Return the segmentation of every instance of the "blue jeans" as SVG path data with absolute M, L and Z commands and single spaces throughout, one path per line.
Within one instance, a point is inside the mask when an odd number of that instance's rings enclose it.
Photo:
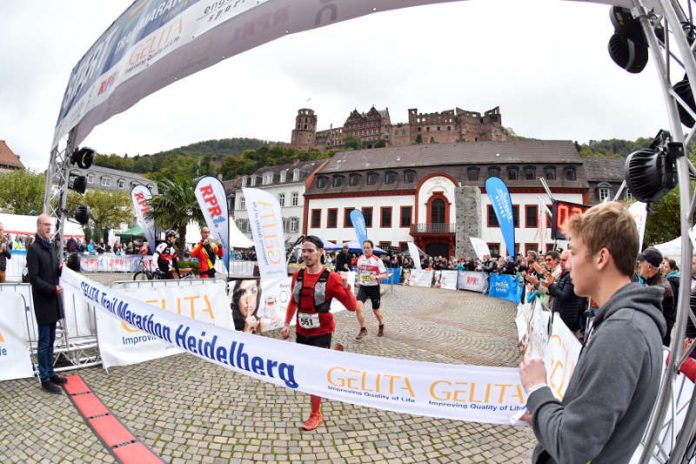
M 53 357 L 56 328 L 56 324 L 55 322 L 51 324 L 38 324 L 38 351 L 37 355 L 39 368 L 39 376 L 42 383 L 48 381 L 54 375 L 53 362 Z

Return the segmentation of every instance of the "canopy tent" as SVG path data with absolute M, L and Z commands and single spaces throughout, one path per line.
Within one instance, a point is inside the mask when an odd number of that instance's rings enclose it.
M 654 246 L 662 253 L 663 257 L 674 259 L 679 267 L 682 268 L 681 261 L 681 236 L 670 241 L 660 244 Z M 696 251 L 696 245 L 694 245 L 696 237 L 696 226 L 694 226 L 689 232 L 690 237 L 694 248 Z
M 23 235 L 35 235 L 37 227 L 36 223 L 38 215 L 36 216 L 22 215 L 16 215 L 0 213 L 0 221 L 4 226 L 4 233 L 9 234 L 14 236 L 18 234 Z M 81 226 L 75 223 L 66 221 L 64 236 L 66 238 L 72 237 L 84 239 L 84 233 Z M 54 225 L 53 231 L 55 229 L 55 218 L 51 218 Z
M 229 221 L 230 227 L 229 243 L 231 248 L 250 248 L 254 246 L 254 242 L 243 234 L 237 227 L 232 217 Z M 200 231 L 200 227 L 197 222 L 192 222 L 187 225 L 186 232 L 186 239 L 187 243 L 196 243 L 201 240 Z
M 349 247 L 349 251 L 356 253 L 363 253 L 362 246 L 358 241 L 354 240 L 354 241 L 345 242 L 344 244 L 337 244 L 328 246 L 324 246 L 326 251 L 336 251 L 341 250 L 346 243 Z M 373 249 L 374 254 L 378 254 L 377 255 L 386 253 L 387 252 L 376 245 Z
M 135 225 L 135 226 L 127 230 L 120 232 L 116 232 L 115 235 L 119 236 L 121 243 L 131 241 L 136 238 L 144 239 L 145 237 L 143 228 L 139 225 Z

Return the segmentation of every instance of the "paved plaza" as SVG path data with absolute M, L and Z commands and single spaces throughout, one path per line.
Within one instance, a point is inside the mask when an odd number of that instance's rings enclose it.
M 309 412 L 309 396 L 220 368 L 186 354 L 182 354 L 133 366 L 113 368 L 108 373 L 99 367 L 76 371 L 107 406 L 138 439 L 168 463 L 318 462 L 323 463 L 465 463 L 528 462 L 534 440 L 532 429 L 429 418 L 396 413 L 325 400 L 322 407 L 326 423 L 314 432 L 304 432 L 299 428 Z M 440 289 L 398 287 L 382 299 L 387 330 L 384 338 L 376 338 L 377 324 L 369 309 L 366 314 L 369 336 L 360 343 L 353 340 L 358 327 L 353 313 L 338 313 L 335 342 L 344 344 L 347 351 L 382 356 L 435 362 L 497 366 L 516 366 L 519 362 L 514 321 L 514 304 L 473 293 Z M 67 397 L 42 393 L 35 378 L 0 383 L 0 463 L 107 463 L 116 462 L 87 426 Z M 279 338 L 279 330 L 268 335 Z

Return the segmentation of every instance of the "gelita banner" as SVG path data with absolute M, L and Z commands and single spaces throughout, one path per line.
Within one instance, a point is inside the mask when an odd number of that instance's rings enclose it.
M 514 256 L 515 232 L 512 205 L 510 195 L 506 185 L 502 180 L 496 177 L 489 177 L 485 183 L 486 193 L 495 212 L 502 235 L 506 245 L 506 251 L 508 256 Z
M 353 209 L 350 214 L 350 218 L 354 228 L 358 242 L 361 247 L 368 238 L 366 224 L 362 211 L 357 209 Z
M 154 254 L 155 248 L 155 226 L 154 219 L 150 218 L 151 210 L 149 202 L 152 197 L 152 195 L 149 189 L 143 185 L 137 185 L 132 189 L 131 194 L 132 200 L 138 223 L 142 227 L 144 235 L 148 241 L 149 254 Z
M 212 237 L 222 242 L 223 250 L 223 263 L 229 271 L 229 261 L 230 251 L 229 242 L 230 228 L 227 201 L 223 184 L 218 178 L 207 176 L 200 179 L 195 188 L 195 194 L 207 225 L 210 230 Z
M 68 269 L 64 269 L 61 280 L 62 285 L 73 290 L 101 311 L 147 334 L 162 340 L 204 360 L 259 380 L 306 393 L 348 403 L 405 413 L 487 423 L 508 424 L 511 416 L 523 409 L 526 401 L 517 368 L 512 368 L 453 365 L 384 358 L 331 350 L 321 350 L 321 356 L 317 356 L 319 348 L 235 331 L 193 320 L 139 301 L 117 290 L 108 288 Z

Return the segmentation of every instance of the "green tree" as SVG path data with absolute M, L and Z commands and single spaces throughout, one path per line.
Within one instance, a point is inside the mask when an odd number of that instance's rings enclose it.
M 186 225 L 191 221 L 196 221 L 200 224 L 205 223 L 195 195 L 193 180 L 189 178 L 174 178 L 158 181 L 158 195 L 152 197 L 150 204 L 152 211 L 152 217 L 157 225 L 165 229 L 175 229 L 179 236 L 177 247 L 182 253 L 185 249 Z
M 12 172 L 0 173 L 0 208 L 13 214 L 26 215 L 37 215 L 41 213 L 43 209 L 44 183 L 44 175 L 36 173 L 30 170 L 13 170 Z
M 344 147 L 348 149 L 358 150 L 362 148 L 362 142 L 360 138 L 354 135 L 349 135 L 345 138 L 344 143 Z
M 129 223 L 132 221 L 133 213 L 131 201 L 129 195 L 122 192 L 110 192 L 99 190 L 88 190 L 82 199 L 82 203 L 90 208 L 90 213 L 91 220 L 96 230 L 97 237 L 102 240 L 106 240 L 109 229 L 117 228 L 122 223 Z

